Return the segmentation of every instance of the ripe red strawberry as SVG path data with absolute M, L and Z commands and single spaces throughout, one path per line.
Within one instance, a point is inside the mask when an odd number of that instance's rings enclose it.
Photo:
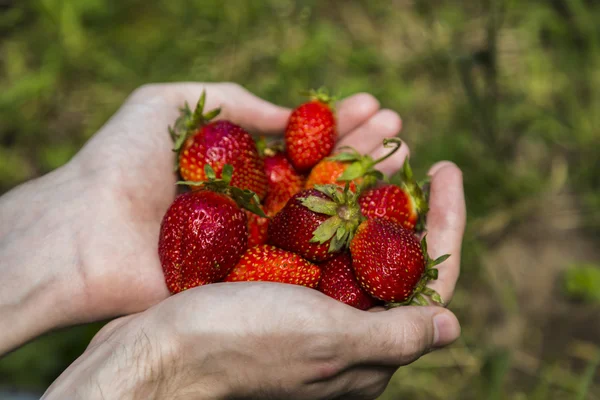
M 158 252 L 168 289 L 174 294 L 193 287 L 218 281 L 224 278 L 237 263 L 247 247 L 248 234 L 246 216 L 240 205 L 255 210 L 259 201 L 254 193 L 230 186 L 232 170 L 230 165 L 225 165 L 223 172 L 223 179 L 216 179 L 214 171 L 207 166 L 206 171 L 209 181 L 195 184 L 202 185 L 200 190 L 188 192 L 178 196 L 166 212 L 161 223 Z
M 388 138 L 383 141 L 384 147 L 395 147 L 389 153 L 375 161 L 370 155 L 362 155 L 354 149 L 347 147 L 350 151 L 338 153 L 322 160 L 312 169 L 306 181 L 305 188 L 311 188 L 316 185 L 331 184 L 336 184 L 344 188 L 346 182 L 350 181 L 350 190 L 356 191 L 356 184 L 361 185 L 363 190 L 376 184 L 378 179 L 383 179 L 383 174 L 374 168 L 376 164 L 380 163 L 394 154 L 400 147 L 402 143 L 400 139 L 396 138 Z
M 206 96 L 204 91 L 193 114 L 187 104 L 181 110 L 181 114 L 170 132 L 175 142 L 174 149 L 178 155 L 178 169 L 183 179 L 187 181 L 203 181 L 207 179 L 204 170 L 204 165 L 209 164 L 216 173 L 217 177 L 221 177 L 223 166 L 228 163 L 233 166 L 235 172 L 231 181 L 232 185 L 241 189 L 247 189 L 256 193 L 261 200 L 265 197 L 267 190 L 267 181 L 262 160 L 258 152 L 255 142 L 250 134 L 238 125 L 226 120 L 209 122 L 220 113 L 220 109 L 215 109 L 203 115 L 203 110 Z
M 437 271 L 434 267 L 448 258 L 447 254 L 435 260 L 429 260 L 425 238 L 420 243 L 413 232 L 393 222 L 379 219 L 370 219 L 363 222 L 359 227 L 350 245 L 354 271 L 361 286 L 374 297 L 386 302 L 386 306 L 390 307 L 407 304 L 427 304 L 423 295 L 429 295 L 435 302 L 442 303 L 440 296 L 431 289 L 426 287 L 427 282 L 432 279 L 437 279 Z
M 295 252 L 308 260 L 318 262 L 330 259 L 348 243 L 360 221 L 360 212 L 355 194 L 347 189 L 342 192 L 337 185 L 326 185 L 302 191 L 292 197 L 283 208 L 269 223 L 268 236 L 268 243 L 289 251 Z
M 420 231 L 425 223 L 424 219 L 428 211 L 428 205 L 421 186 L 414 180 L 412 172 L 407 159 L 402 169 L 390 179 L 397 184 L 387 184 L 377 187 L 365 190 L 359 198 L 362 214 L 367 218 L 378 218 L 388 220 L 402 225 L 406 228 L 412 230 L 416 228 Z
M 294 109 L 289 119 L 285 132 L 285 143 L 288 156 L 295 168 L 301 172 L 308 171 L 324 158 L 331 154 L 337 138 L 337 129 L 333 106 L 333 100 L 321 89 L 319 92 L 311 91 L 311 100 Z
M 253 247 L 262 244 L 266 243 L 269 219 L 265 217 L 261 217 L 253 212 L 246 210 L 246 214 L 248 222 L 248 248 Z
M 326 262 L 320 265 L 322 269 L 321 279 L 318 286 L 318 290 L 327 295 L 335 299 L 358 309 L 365 310 L 372 308 L 379 302 L 371 296 L 359 285 L 352 267 L 352 260 L 350 256 L 347 252 L 343 252 Z
M 264 152 L 264 161 L 265 171 L 268 181 L 268 193 L 263 202 L 268 216 L 273 216 L 279 212 L 285 205 L 290 198 L 301 190 L 304 182 L 304 177 L 297 172 L 286 156 L 284 152 L 276 148 L 266 148 Z
M 276 247 L 268 245 L 260 245 L 247 250 L 238 263 L 228 275 L 225 279 L 226 282 L 245 281 L 268 281 L 300 285 L 315 288 L 318 284 L 321 274 L 321 270 L 317 265 L 313 264 L 294 253 L 280 249 Z

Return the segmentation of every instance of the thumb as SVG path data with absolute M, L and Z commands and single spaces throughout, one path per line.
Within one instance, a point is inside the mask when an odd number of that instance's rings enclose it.
M 362 324 L 363 329 L 356 348 L 355 361 L 378 365 L 391 365 L 396 366 L 409 364 L 432 349 L 443 347 L 452 343 L 460 336 L 460 325 L 453 313 L 446 309 L 435 306 L 411 306 L 391 309 L 384 312 L 364 313 Z

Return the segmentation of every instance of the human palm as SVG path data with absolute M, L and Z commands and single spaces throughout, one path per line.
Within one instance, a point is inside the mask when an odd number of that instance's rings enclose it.
M 158 235 L 163 215 L 176 195 L 176 175 L 173 169 L 175 157 L 167 128 L 177 118 L 178 110 L 186 100 L 193 107 L 204 88 L 207 92 L 207 110 L 220 106 L 224 109 L 219 118 L 231 120 L 252 132 L 275 135 L 283 132 L 290 110 L 261 100 L 237 85 L 228 83 L 216 84 L 182 83 L 146 86 L 133 93 L 125 104 L 87 144 L 72 162 L 85 179 L 82 197 L 89 207 L 77 237 L 80 257 L 79 278 L 72 283 L 84 292 L 86 319 L 93 320 L 127 314 L 144 310 L 168 296 L 157 252 Z M 457 278 L 460 247 L 464 225 L 464 203 L 460 173 L 456 167 L 445 168 L 443 164 L 434 167 L 430 173 L 440 173 L 433 178 L 429 228 L 432 233 L 428 237 L 430 252 L 433 257 L 450 252 L 452 256 L 446 268 L 440 267 L 440 279 L 432 285 L 446 299 L 450 298 Z M 369 94 L 357 94 L 341 101 L 336 107 L 340 137 L 338 147 L 349 145 L 364 153 L 378 157 L 389 151 L 382 146 L 382 138 L 396 136 L 401 128 L 401 120 L 394 111 L 380 110 L 378 102 Z M 386 173 L 392 173 L 400 167 L 409 150 L 404 144 L 401 150 L 378 166 Z

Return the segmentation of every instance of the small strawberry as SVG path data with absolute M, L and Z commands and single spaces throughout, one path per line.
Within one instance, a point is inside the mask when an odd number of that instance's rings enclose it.
M 174 294 L 193 287 L 219 281 L 235 266 L 246 249 L 248 237 L 246 216 L 240 205 L 259 212 L 257 195 L 229 185 L 233 170 L 229 164 L 223 168 L 222 179 L 217 179 L 213 170 L 207 164 L 205 171 L 209 181 L 189 183 L 201 186 L 200 190 L 187 192 L 178 196 L 166 212 L 161 223 L 158 247 L 158 252 L 168 289 Z
M 321 279 L 318 286 L 318 290 L 327 295 L 335 299 L 358 309 L 365 310 L 372 308 L 379 302 L 372 297 L 359 285 L 352 267 L 352 261 L 351 257 L 347 252 L 343 252 L 326 262 L 320 265 L 322 269 Z
M 385 301 L 387 308 L 407 304 L 427 304 L 424 294 L 430 296 L 434 302 L 442 303 L 440 296 L 434 291 L 426 286 L 429 280 L 436 279 L 438 271 L 434 267 L 447 259 L 449 255 L 442 256 L 433 261 L 428 257 L 425 237 L 420 244 L 413 232 L 393 222 L 379 219 L 370 219 L 363 222 L 359 227 L 350 245 L 353 267 L 360 285 L 375 298 Z
M 313 264 L 294 253 L 280 249 L 276 247 L 268 245 L 260 245 L 247 250 L 238 263 L 228 275 L 225 279 L 226 282 L 245 281 L 267 281 L 299 285 L 315 288 L 318 285 L 321 274 L 321 270 L 317 265 Z
M 229 121 L 224 120 L 209 122 L 220 113 L 220 109 L 215 109 L 203 115 L 206 94 L 204 91 L 193 114 L 186 102 L 174 127 L 169 129 L 172 137 L 175 142 L 173 150 L 177 152 L 178 169 L 183 179 L 187 181 L 203 181 L 207 179 L 204 170 L 204 165 L 209 164 L 216 173 L 216 177 L 221 177 L 222 170 L 225 164 L 233 165 L 235 172 L 231 181 L 232 185 L 241 189 L 247 189 L 256 193 L 261 200 L 265 197 L 267 190 L 267 180 L 264 170 L 264 166 L 257 149 L 255 141 L 249 133 L 239 126 Z
M 420 185 L 414 180 L 411 168 L 407 159 L 404 164 L 403 168 L 390 179 L 397 184 L 386 184 L 363 191 L 359 199 L 362 214 L 367 218 L 376 218 L 388 220 L 402 225 L 408 229 L 412 229 L 422 230 L 424 226 L 425 218 L 428 211 L 428 203 L 426 198 Z
M 264 150 L 264 165 L 265 171 L 268 181 L 268 193 L 263 202 L 268 215 L 273 216 L 279 212 L 285 205 L 290 198 L 301 190 L 304 182 L 304 177 L 298 173 L 288 159 L 283 151 L 275 147 L 269 147 Z
M 348 244 L 360 222 L 361 217 L 356 195 L 348 189 L 348 184 L 343 192 L 337 185 L 324 185 L 299 192 L 290 199 L 283 208 L 269 223 L 268 236 L 268 243 L 289 251 L 295 252 L 308 260 L 318 262 L 328 260 Z
M 332 104 L 334 100 L 323 90 L 310 92 L 310 101 L 303 104 L 294 109 L 289 119 L 285 132 L 285 143 L 288 156 L 295 168 L 301 172 L 308 171 L 324 158 L 331 154 L 337 138 L 337 130 L 336 121 Z
M 248 248 L 253 247 L 262 244 L 266 243 L 267 237 L 269 218 L 259 216 L 253 212 L 245 210 L 248 222 Z
M 346 147 L 351 152 L 341 152 L 320 161 L 311 171 L 306 181 L 305 188 L 311 188 L 315 185 L 332 184 L 336 184 L 342 187 L 350 180 L 350 190 L 356 191 L 356 184 L 361 185 L 363 189 L 375 185 L 377 181 L 384 178 L 383 174 L 373 167 L 379 163 L 390 157 L 400 148 L 402 143 L 400 139 L 396 138 L 388 138 L 383 141 L 384 147 L 395 147 L 389 153 L 375 161 L 370 155 L 362 155 L 354 149 Z

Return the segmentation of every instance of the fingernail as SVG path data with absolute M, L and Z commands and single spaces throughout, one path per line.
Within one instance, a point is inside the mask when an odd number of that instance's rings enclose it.
M 458 320 L 452 313 L 446 311 L 435 315 L 433 320 L 434 326 L 434 347 L 439 347 L 447 345 L 455 341 L 460 335 L 460 326 Z

